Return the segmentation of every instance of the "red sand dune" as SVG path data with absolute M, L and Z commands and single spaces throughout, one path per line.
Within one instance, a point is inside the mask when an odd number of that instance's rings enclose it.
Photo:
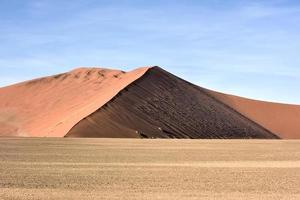
M 296 105 L 284 104 L 267 102 L 263 101 L 253 100 L 232 95 L 225 94 L 213 91 L 209 91 L 212 95 L 229 106 L 233 108 L 248 118 L 252 120 L 266 128 L 281 138 L 290 139 L 300 139 L 300 106 Z
M 141 68 L 128 73 L 117 70 L 113 70 L 96 68 L 80 68 L 70 72 L 53 76 L 38 79 L 6 87 L 0 89 L 0 135 L 9 136 L 58 137 L 62 137 L 79 121 L 99 108 L 112 98 L 121 90 L 129 84 L 143 75 L 147 70 L 147 68 Z
M 121 71 L 97 68 L 80 68 L 67 73 L 33 80 L 6 87 L 0 89 L 0 136 L 49 137 L 132 137 L 187 138 L 300 138 L 300 133 L 296 133 L 300 128 L 300 106 L 271 103 L 251 100 L 210 91 L 187 82 L 157 67 L 150 68 L 146 67 L 125 73 Z

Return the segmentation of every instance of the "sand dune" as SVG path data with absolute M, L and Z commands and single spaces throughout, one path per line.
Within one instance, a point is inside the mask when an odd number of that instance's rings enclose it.
M 212 95 L 229 106 L 241 113 L 245 116 L 266 128 L 275 134 L 282 138 L 289 139 L 300 139 L 300 106 L 294 105 L 275 103 L 253 100 L 232 95 L 225 94 L 213 91 L 209 91 Z
M 70 131 L 67 135 L 69 137 L 125 137 L 168 138 L 276 138 L 274 135 L 245 117 L 211 97 L 204 90 L 176 77 L 158 67 L 155 67 L 148 70 L 143 77 L 131 84 L 119 93 L 117 96 L 102 107 L 96 112 L 82 120 L 75 126 Z
M 46 137 L 63 137 L 81 119 L 95 111 L 116 95 L 116 94 L 130 83 L 134 81 L 146 72 L 148 68 L 140 68 L 131 72 L 127 73 L 117 70 L 113 70 L 97 68 L 80 68 L 70 72 L 53 76 L 33 80 L 0 89 L 0 135 L 5 136 L 23 136 Z
M 33 80 L 6 87 L 0 89 L 0 136 L 49 137 L 113 137 L 134 138 L 138 137 L 147 138 L 235 138 L 300 138 L 299 130 L 300 106 L 278 104 L 251 100 L 210 91 L 187 82 L 157 67 L 147 67 L 128 72 L 98 68 L 81 68 L 62 74 Z

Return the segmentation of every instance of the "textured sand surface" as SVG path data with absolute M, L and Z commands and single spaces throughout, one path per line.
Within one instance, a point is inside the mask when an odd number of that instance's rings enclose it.
M 300 199 L 300 140 L 294 140 L 157 140 L 117 139 L 42 138 L 1 138 L 0 143 L 0 199 L 81 199 L 85 200 L 92 199 L 268 199 L 272 200 L 281 199 Z

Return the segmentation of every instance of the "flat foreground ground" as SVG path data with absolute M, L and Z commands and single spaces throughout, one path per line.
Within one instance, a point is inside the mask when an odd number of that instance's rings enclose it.
M 100 199 L 273 199 L 300 199 L 300 141 L 270 140 L 158 140 L 122 139 L 98 139 L 34 138 L 1 138 L 0 143 L 0 199 Z

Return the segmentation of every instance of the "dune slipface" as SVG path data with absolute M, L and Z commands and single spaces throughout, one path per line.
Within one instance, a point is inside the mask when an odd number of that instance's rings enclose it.
M 191 84 L 157 67 L 145 67 L 129 72 L 96 68 L 80 68 L 64 74 L 29 81 L 0 89 L 0 136 L 67 137 L 99 137 L 132 138 L 262 138 L 268 139 L 281 138 L 300 138 L 300 134 L 295 131 L 300 129 L 298 123 L 300 110 L 299 106 L 261 102 L 214 92 Z M 276 117 L 269 118 L 271 113 L 275 113 Z M 284 117 L 290 117 L 289 121 Z

